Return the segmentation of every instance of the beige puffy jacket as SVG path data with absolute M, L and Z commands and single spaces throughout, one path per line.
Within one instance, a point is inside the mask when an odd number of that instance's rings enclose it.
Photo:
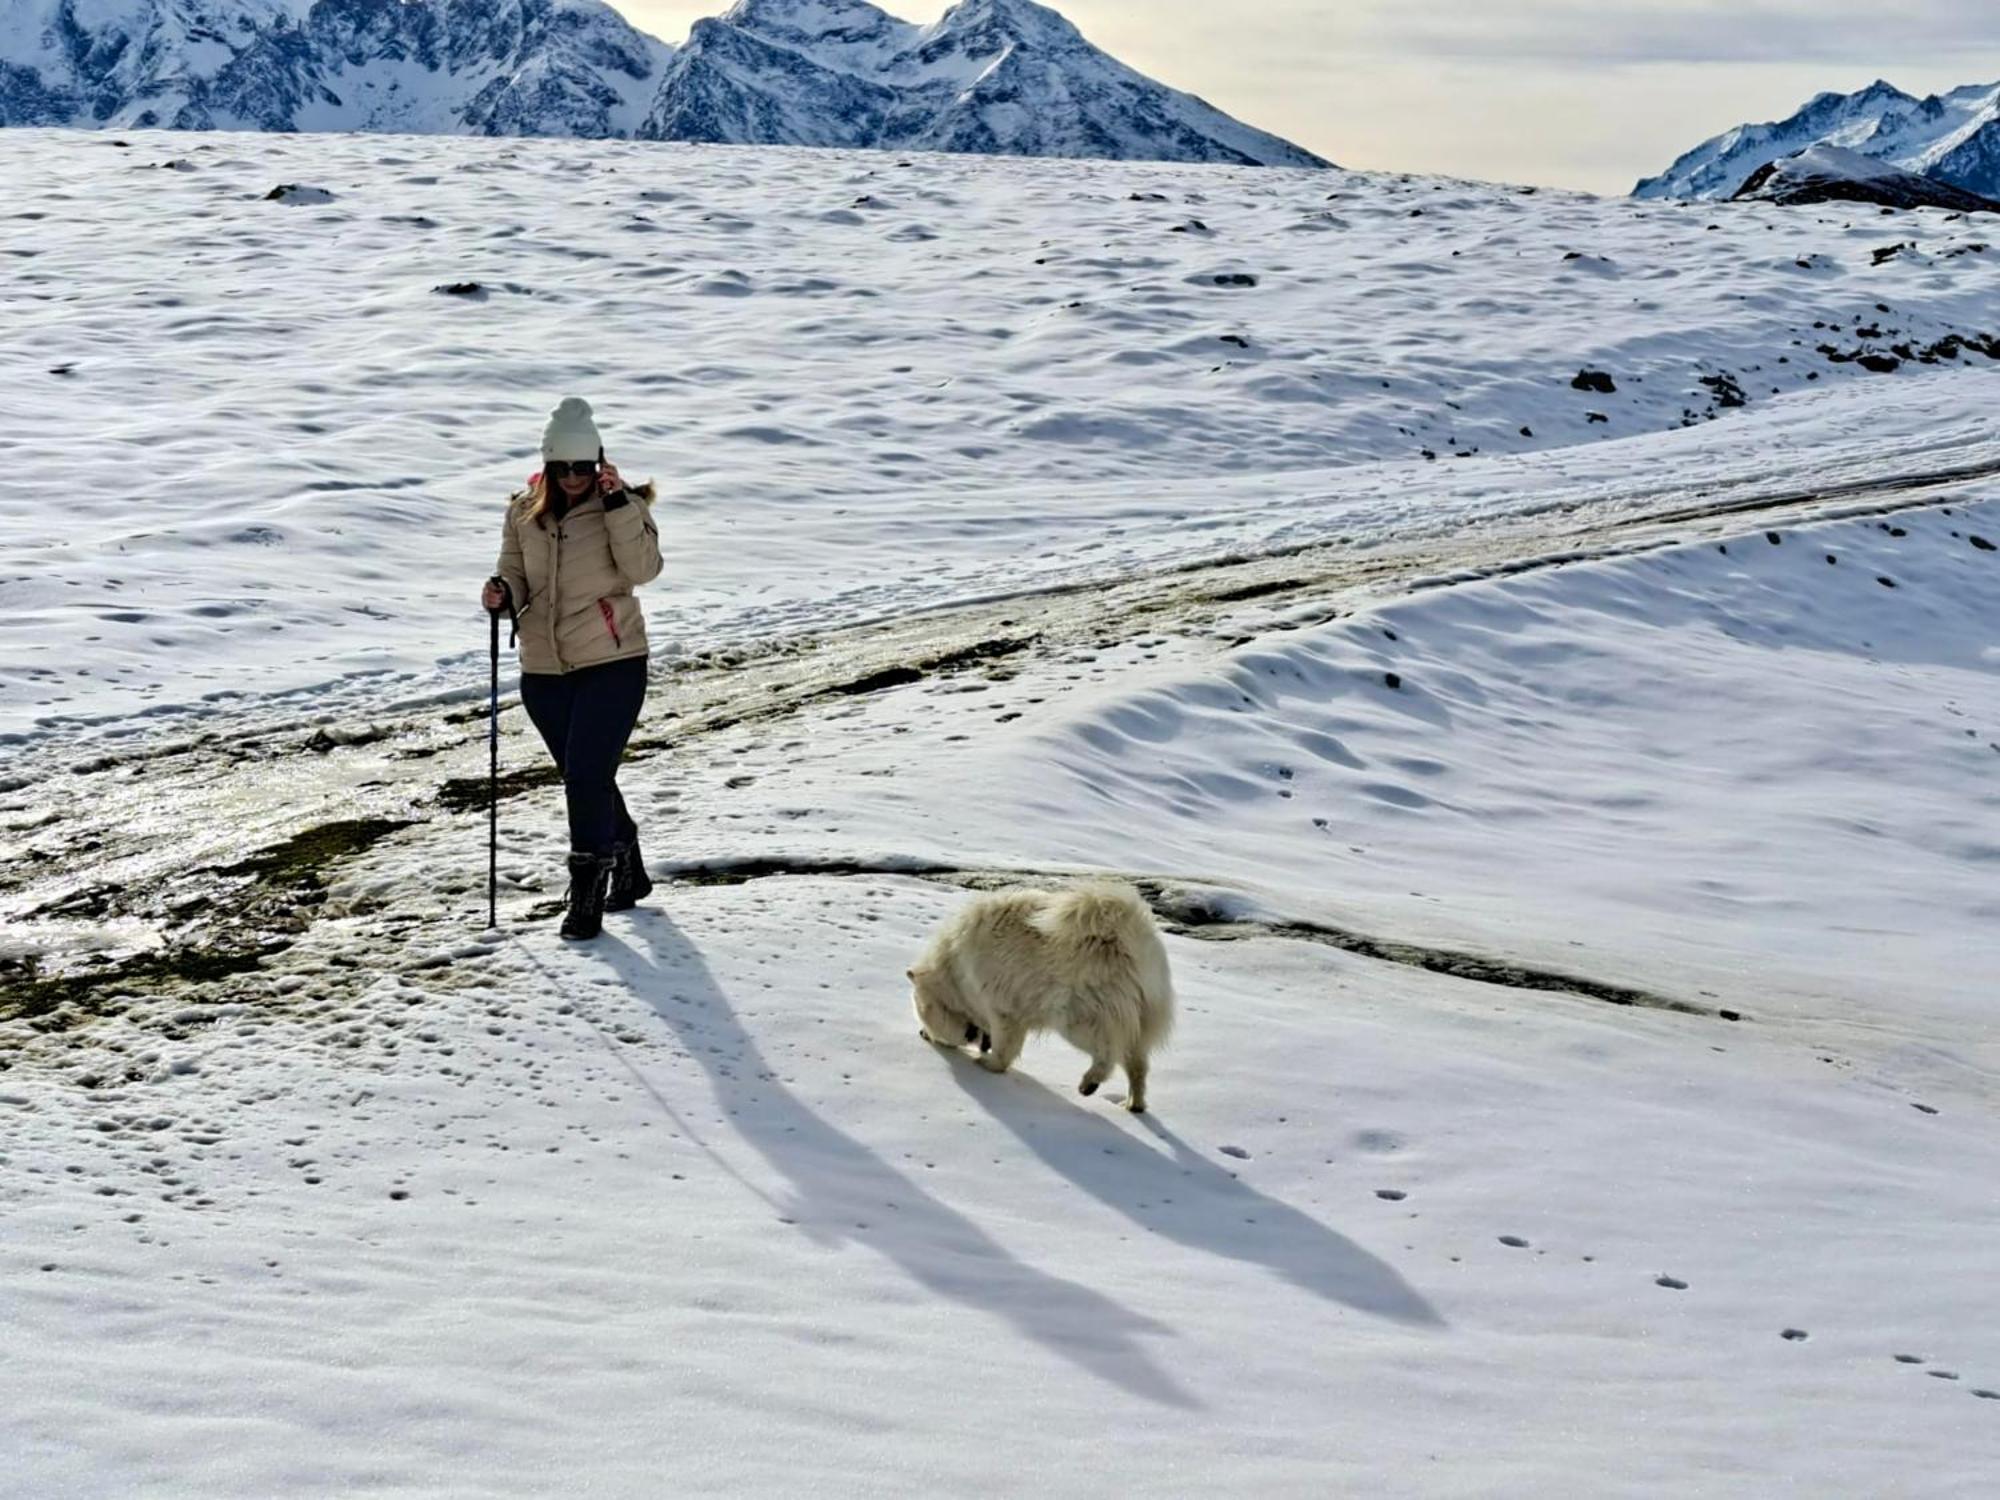
M 520 666 L 526 674 L 558 674 L 648 654 L 644 616 L 632 590 L 656 578 L 662 570 L 657 525 L 650 511 L 655 489 L 649 484 L 625 490 L 629 503 L 608 511 L 597 494 L 576 505 L 558 522 L 552 515 L 530 518 L 534 498 L 528 491 L 514 495 L 508 505 L 497 572 L 507 585 L 517 626 Z

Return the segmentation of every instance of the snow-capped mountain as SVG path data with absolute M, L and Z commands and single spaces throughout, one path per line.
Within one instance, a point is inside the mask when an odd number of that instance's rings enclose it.
M 1088 43 L 1062 15 L 1026 0 L 964 0 L 928 27 L 901 21 L 863 0 L 743 0 L 719 18 L 698 21 L 681 49 L 640 32 L 601 0 L 0 0 L 0 124 L 613 137 L 1322 167 L 1322 159 L 1135 72 Z
M 1663 174 L 1640 181 L 1633 193 L 1638 198 L 1718 199 L 1732 196 L 1758 168 L 1813 145 L 1836 147 L 1989 198 L 2000 197 L 2000 84 L 1973 85 L 1919 99 L 1880 80 L 1853 94 L 1821 93 L 1785 121 L 1743 125 L 1710 139 L 1677 159 Z
M 1251 129 L 1190 95 L 1158 85 L 1095 48 L 1061 14 L 1026 0 L 963 0 L 930 27 L 898 21 L 865 0 L 741 0 L 721 18 L 698 22 L 674 61 L 641 134 L 656 138 L 775 144 L 860 145 L 992 154 L 1228 162 L 1247 165 L 1324 166 L 1322 159 L 1267 133 Z
M 1960 212 L 2000 213 L 2000 202 L 1947 183 L 1907 171 L 1838 146 L 1814 145 L 1758 168 L 1733 197 L 1799 205 L 1840 201 L 1863 202 L 1899 208 L 1939 207 Z
M 598 0 L 0 0 L 0 124 L 269 130 L 447 132 L 499 135 L 615 136 L 629 134 L 649 105 L 673 49 L 638 31 Z

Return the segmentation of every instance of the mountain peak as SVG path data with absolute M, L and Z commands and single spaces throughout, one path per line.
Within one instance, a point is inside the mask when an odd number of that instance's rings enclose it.
M 900 20 L 868 0 L 736 0 L 719 16 L 696 22 L 680 50 L 637 31 L 600 0 L 75 0 L 0 0 L 11 23 L 0 35 L 0 124 L 618 137 L 1321 167 L 1320 159 L 1143 76 L 1092 46 L 1057 11 L 1029 0 L 961 0 L 928 27 Z
M 1683 154 L 1666 172 L 1638 183 L 1633 196 L 1644 198 L 1718 199 L 1731 197 L 1764 167 L 1814 146 L 1836 148 L 1988 198 L 2000 193 L 2000 155 L 1987 144 L 2000 129 L 2000 87 L 1970 86 L 1920 100 L 1879 78 L 1855 93 L 1821 92 L 1785 120 L 1737 126 Z
M 1144 77 L 1095 48 L 1059 12 L 1029 0 L 960 0 L 927 27 L 901 21 L 864 0 L 740 0 L 719 18 L 697 23 L 640 132 L 645 138 L 930 150 L 953 152 L 1317 167 L 1326 163 L 1283 140 L 1258 132 L 1193 98 Z
M 1060 13 L 1033 0 L 959 0 L 945 11 L 936 25 L 939 30 L 989 26 L 1004 27 L 1024 36 L 1078 36 L 1076 28 Z
M 896 22 L 887 12 L 865 0 L 739 0 L 718 18 L 724 24 L 759 33 L 780 33 L 813 38 L 876 31 Z

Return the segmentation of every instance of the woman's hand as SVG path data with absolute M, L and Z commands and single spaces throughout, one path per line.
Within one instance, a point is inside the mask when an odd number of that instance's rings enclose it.
M 510 599 L 510 590 L 504 581 L 496 577 L 488 580 L 481 595 L 482 606 L 489 611 L 497 611 L 506 607 Z
M 624 488 L 617 468 L 607 460 L 600 464 L 598 482 L 600 496 L 607 496 L 617 493 Z

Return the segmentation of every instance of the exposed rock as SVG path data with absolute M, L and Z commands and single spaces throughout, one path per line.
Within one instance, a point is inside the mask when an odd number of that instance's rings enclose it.
M 1894 210 L 1934 207 L 1966 212 L 2000 213 L 2000 201 L 1844 148 L 1818 144 L 1758 167 L 1731 196 L 1793 206 L 1838 202 L 1870 203 Z

